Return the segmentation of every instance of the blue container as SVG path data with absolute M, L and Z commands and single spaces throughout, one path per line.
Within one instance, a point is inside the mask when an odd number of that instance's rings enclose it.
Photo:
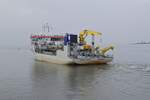
M 69 34 L 66 34 L 64 38 L 64 45 L 67 45 L 69 41 Z

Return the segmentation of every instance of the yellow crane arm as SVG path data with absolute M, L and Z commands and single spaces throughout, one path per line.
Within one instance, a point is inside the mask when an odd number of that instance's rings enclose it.
M 104 55 L 107 51 L 112 50 L 115 48 L 112 46 L 111 46 L 104 48 L 100 49 L 101 54 Z
M 88 30 L 84 30 L 80 32 L 79 36 L 80 42 L 86 42 L 84 41 L 87 35 L 95 35 L 93 36 L 97 35 L 101 35 L 102 33 Z

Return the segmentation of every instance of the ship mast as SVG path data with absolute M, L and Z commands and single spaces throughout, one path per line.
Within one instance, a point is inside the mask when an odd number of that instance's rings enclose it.
M 42 27 L 42 31 L 45 33 L 49 33 L 50 32 L 50 28 L 48 23 L 45 23 Z M 52 26 L 51 29 L 52 31 Z

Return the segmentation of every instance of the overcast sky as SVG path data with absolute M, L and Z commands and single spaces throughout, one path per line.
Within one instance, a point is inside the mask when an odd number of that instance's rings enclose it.
M 53 32 L 69 32 L 78 34 L 81 30 L 85 29 L 89 29 L 101 32 L 103 33 L 103 41 L 109 43 L 127 43 L 139 41 L 143 40 L 150 41 L 150 0 L 0 0 L 0 45 L 9 45 L 26 46 L 30 45 L 29 36 L 30 38 L 30 33 L 37 32 L 41 32 L 41 27 L 44 23 L 48 22 L 53 28 Z

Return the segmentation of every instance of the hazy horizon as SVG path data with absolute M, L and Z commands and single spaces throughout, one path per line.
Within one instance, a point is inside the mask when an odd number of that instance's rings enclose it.
M 30 43 L 30 34 L 36 32 L 40 32 L 43 24 L 47 22 L 53 27 L 53 32 L 69 32 L 77 34 L 84 29 L 89 29 L 101 32 L 103 33 L 103 42 L 106 43 L 116 44 L 127 43 L 131 43 L 144 40 L 149 42 L 150 30 L 150 19 L 149 21 L 150 15 L 149 11 L 150 7 L 150 0 L 131 0 L 133 1 L 128 0 L 124 1 L 118 0 L 81 0 L 43 0 L 12 0 L 14 1 L 8 0 L 0 0 L 0 15 L 1 13 L 0 24 L 0 45 L 3 46 L 7 45 L 11 46 L 15 45 L 20 46 L 28 46 Z

